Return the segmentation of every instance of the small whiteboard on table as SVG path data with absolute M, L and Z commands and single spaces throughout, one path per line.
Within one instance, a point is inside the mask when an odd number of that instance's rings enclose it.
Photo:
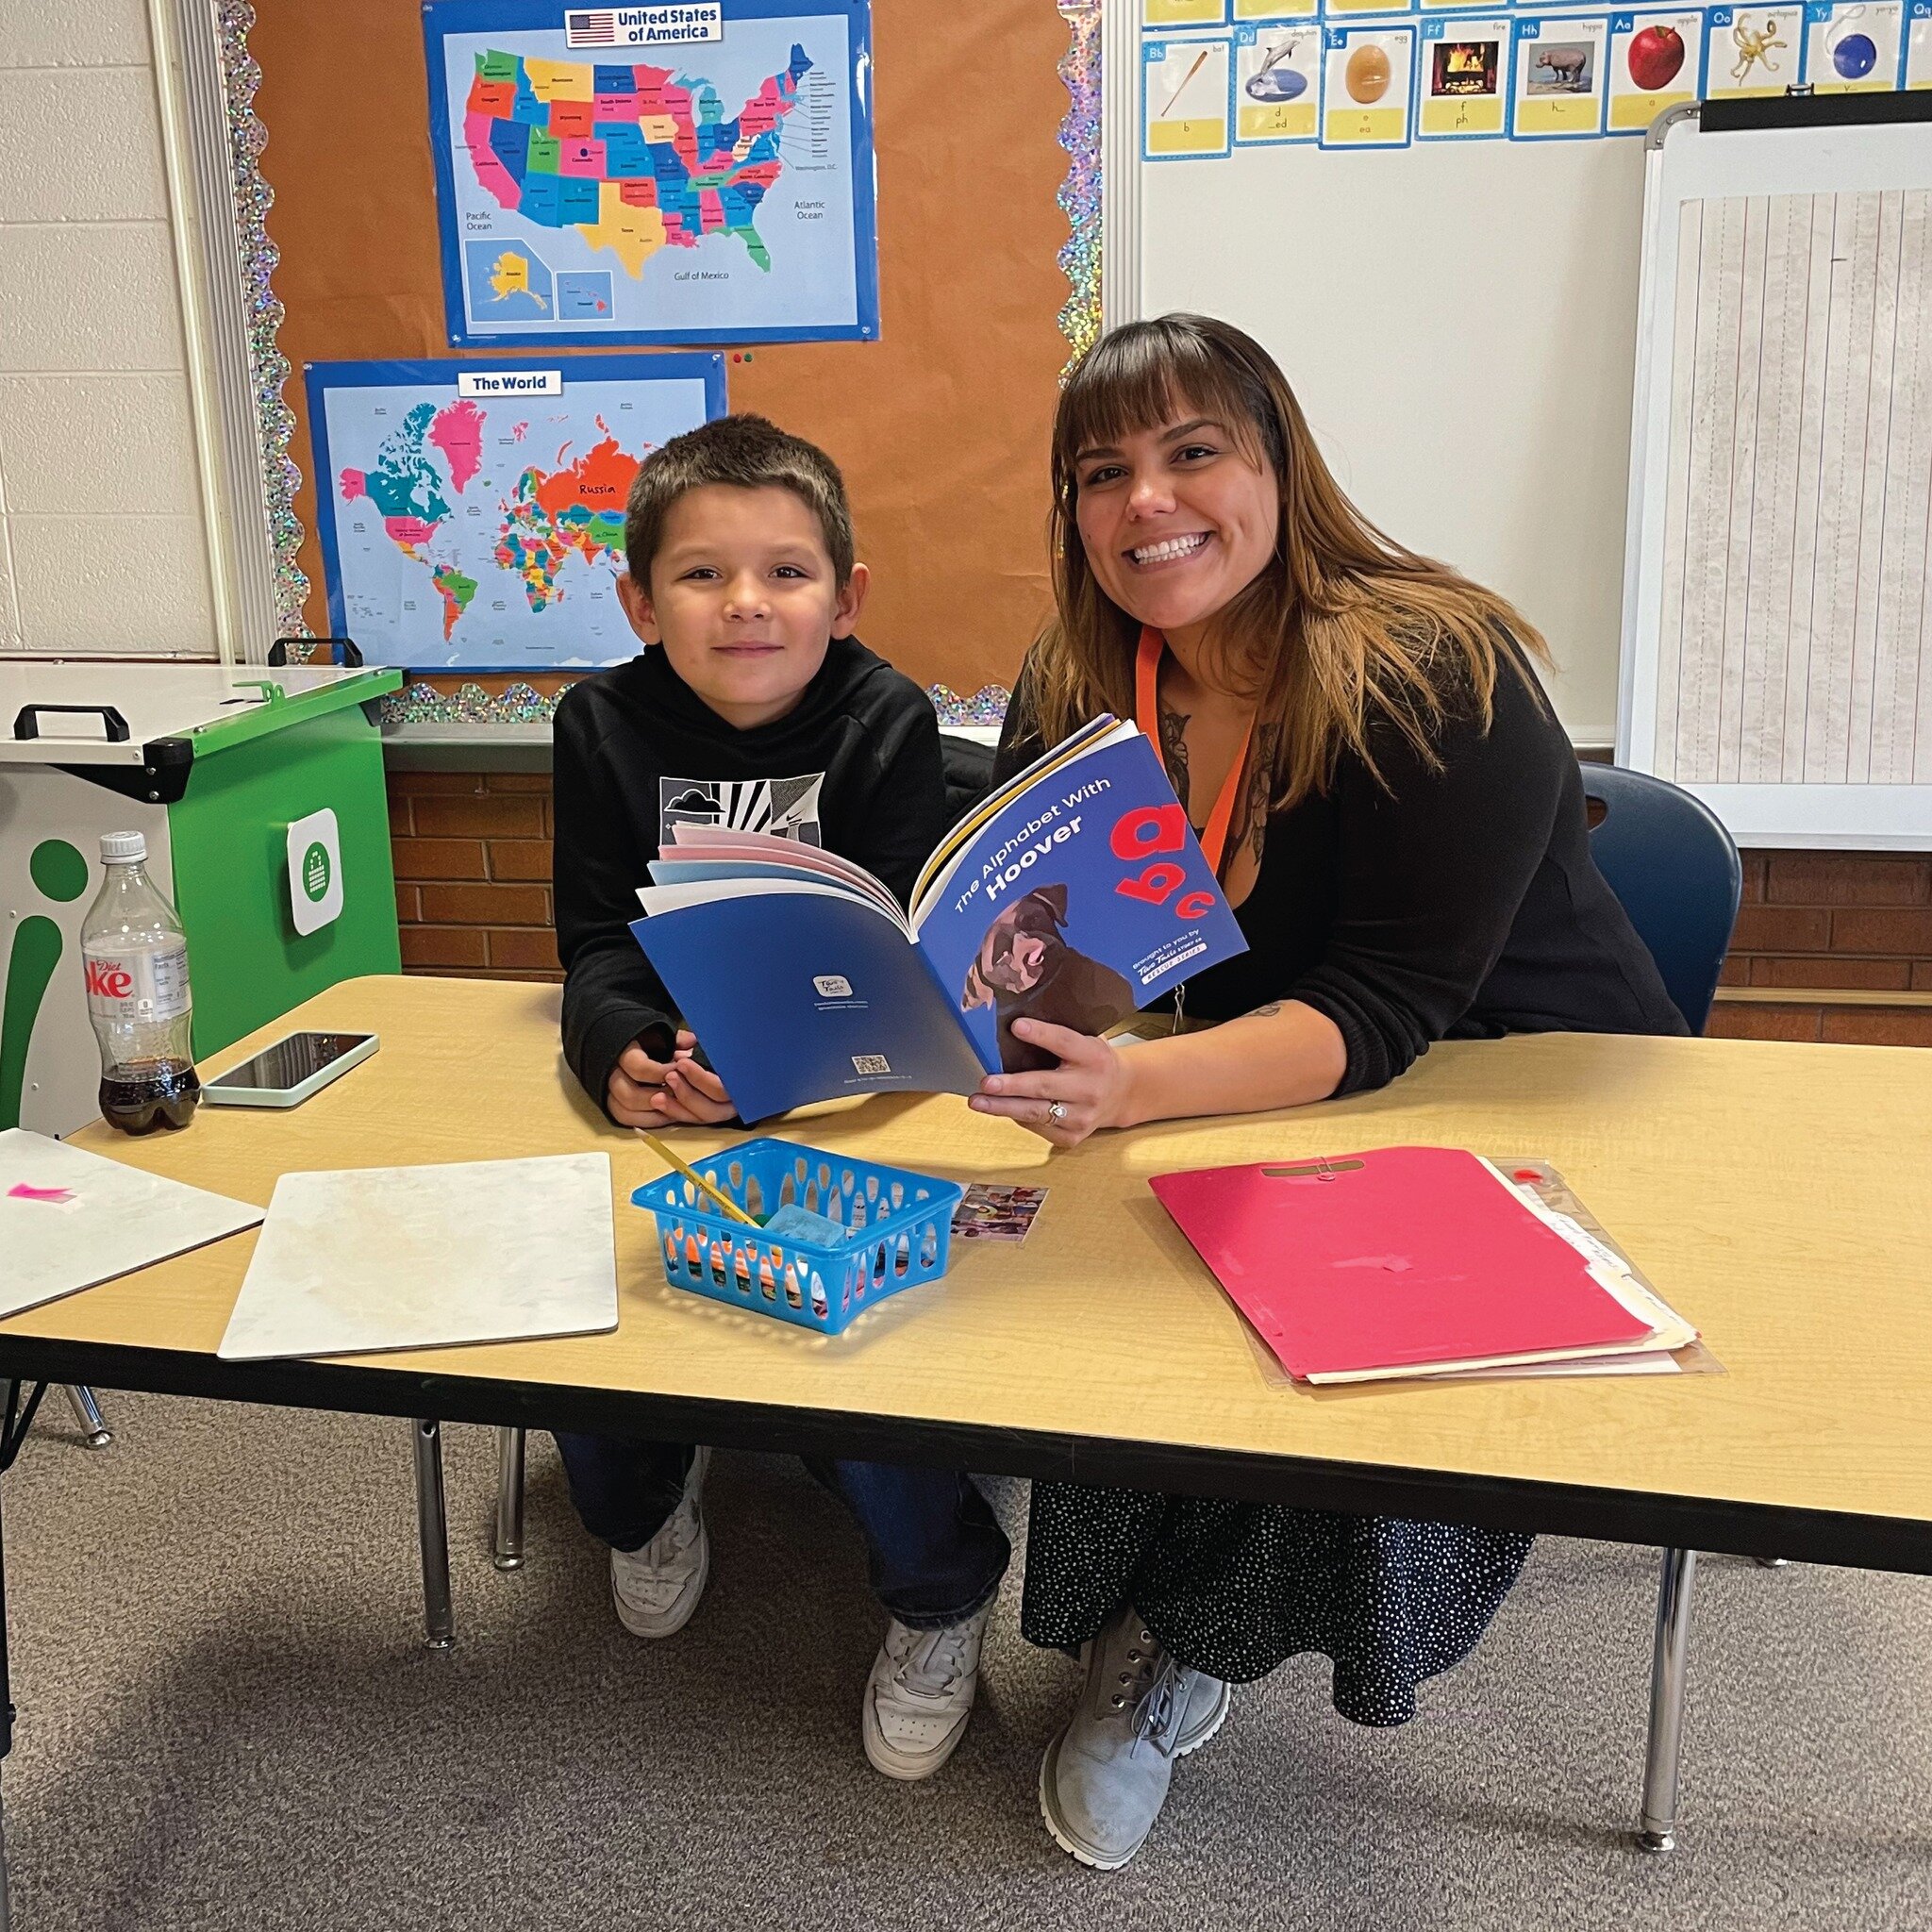
M 1750 104 L 1753 112 L 1681 109 L 1650 137 L 1647 170 L 1618 742 L 1619 761 L 1691 789 L 1720 815 L 1740 845 L 1932 849 L 1932 614 L 1926 593 L 1932 541 L 1932 120 L 1832 125 L 1849 103 L 1794 101 Z

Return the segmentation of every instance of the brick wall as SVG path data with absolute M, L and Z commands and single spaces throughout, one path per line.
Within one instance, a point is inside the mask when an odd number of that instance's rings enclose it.
M 388 786 L 404 970 L 474 976 L 561 979 L 554 939 L 551 878 L 550 779 L 548 774 L 391 772 Z
M 1709 1031 L 1718 1036 L 1932 1045 L 1932 857 L 1754 852 L 1744 858 L 1743 905 L 1722 984 L 1731 992 L 1713 1011 Z M 547 774 L 391 772 L 389 780 L 404 969 L 497 977 L 560 979 L 552 930 L 550 781 Z
M 1824 853 L 1753 853 L 1744 858 L 1743 903 L 1723 977 L 1724 988 L 1778 995 L 1757 1002 L 1729 996 L 1713 1011 L 1711 1033 L 1738 1037 L 1838 1041 L 1862 1043 L 1932 1045 L 1932 857 Z M 1802 993 L 1810 988 L 1857 994 L 1856 1002 L 1806 1001 Z

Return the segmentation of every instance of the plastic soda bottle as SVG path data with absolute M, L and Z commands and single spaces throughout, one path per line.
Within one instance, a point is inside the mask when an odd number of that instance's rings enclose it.
M 185 1127 L 196 1108 L 201 1091 L 191 1052 L 192 1004 L 187 946 L 181 920 L 146 874 L 144 834 L 121 831 L 102 836 L 103 884 L 82 924 L 80 937 L 90 1017 L 99 1043 L 103 1074 L 99 1097 L 103 1116 L 111 1125 L 132 1134 L 145 1134 L 158 1125 Z

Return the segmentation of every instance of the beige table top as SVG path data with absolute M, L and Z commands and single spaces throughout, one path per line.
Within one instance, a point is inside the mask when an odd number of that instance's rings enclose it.
M 212 1358 L 253 1247 L 252 1232 L 0 1324 L 0 1373 L 460 1420 L 553 1422 L 963 1462 L 981 1469 L 1060 1474 L 1932 1572 L 1932 1052 L 1745 1041 L 1541 1035 L 1439 1045 L 1388 1091 L 1281 1114 L 1155 1125 L 1060 1152 L 950 1097 L 885 1097 L 807 1111 L 769 1129 L 813 1144 L 950 1176 L 1045 1183 L 1051 1195 L 1024 1246 L 958 1244 L 946 1279 L 900 1295 L 830 1340 L 670 1289 L 630 1191 L 662 1168 L 638 1138 L 605 1123 L 560 1062 L 553 986 L 374 977 L 341 984 L 214 1060 L 206 1076 L 295 1025 L 377 1030 L 379 1054 L 290 1114 L 203 1108 L 186 1133 L 131 1141 L 95 1124 L 75 1143 L 260 1204 L 283 1171 L 608 1150 L 616 1191 L 621 1320 L 612 1335 L 306 1363 L 223 1364 Z M 1177 1167 L 1332 1154 L 1409 1141 L 1548 1158 L 1669 1300 L 1700 1326 L 1726 1374 L 1309 1391 L 1286 1385 L 1145 1187 L 1148 1175 Z M 737 1136 L 687 1131 L 678 1144 L 707 1153 Z

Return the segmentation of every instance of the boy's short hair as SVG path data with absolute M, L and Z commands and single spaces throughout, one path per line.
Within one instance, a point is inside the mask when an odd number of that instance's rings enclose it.
M 756 414 L 731 414 L 675 437 L 645 457 L 629 492 L 625 529 L 625 561 L 632 577 L 645 586 L 672 505 L 691 490 L 710 485 L 753 489 L 776 487 L 791 490 L 815 513 L 841 588 L 850 580 L 855 561 L 855 543 L 849 505 L 840 469 L 823 450 Z

